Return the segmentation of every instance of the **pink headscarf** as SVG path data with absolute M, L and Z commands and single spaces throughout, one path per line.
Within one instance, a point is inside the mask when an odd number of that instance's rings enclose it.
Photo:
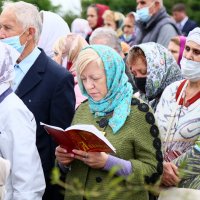
M 178 64 L 180 67 L 180 62 L 182 58 L 184 49 L 185 48 L 186 38 L 185 36 L 179 36 L 180 42 L 180 48 L 178 60 Z

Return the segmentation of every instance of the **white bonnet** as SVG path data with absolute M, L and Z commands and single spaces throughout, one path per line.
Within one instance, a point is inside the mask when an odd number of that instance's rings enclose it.
M 200 28 L 198 27 L 196 28 L 189 32 L 189 33 L 186 39 L 186 42 L 191 41 L 192 41 L 198 44 L 199 46 L 200 44 Z

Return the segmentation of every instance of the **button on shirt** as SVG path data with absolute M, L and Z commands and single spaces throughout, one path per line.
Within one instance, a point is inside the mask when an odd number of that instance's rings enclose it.
M 17 91 L 16 90 L 24 77 L 28 71 L 34 63 L 40 54 L 41 52 L 36 46 L 33 51 L 23 60 L 18 64 L 15 64 L 15 76 L 14 80 L 12 84 L 12 87 L 13 91 Z

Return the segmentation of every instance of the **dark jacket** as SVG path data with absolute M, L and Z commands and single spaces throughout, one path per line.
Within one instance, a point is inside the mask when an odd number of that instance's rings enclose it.
M 16 91 L 16 93 L 22 100 L 29 109 L 34 115 L 37 123 L 36 143 L 41 159 L 43 168 L 47 186 L 50 184 L 49 179 L 51 171 L 54 166 L 55 160 L 55 149 L 56 145 L 51 138 L 40 124 L 42 122 L 64 128 L 68 127 L 71 123 L 74 113 L 75 105 L 74 82 L 74 78 L 67 70 L 60 66 L 46 55 L 42 49 L 41 53 L 29 70 L 21 82 Z M 52 198 L 46 198 L 49 200 Z
M 187 36 L 191 30 L 192 30 L 197 27 L 198 27 L 197 23 L 195 21 L 188 19 L 184 26 L 183 26 L 182 30 L 182 34 L 185 36 Z

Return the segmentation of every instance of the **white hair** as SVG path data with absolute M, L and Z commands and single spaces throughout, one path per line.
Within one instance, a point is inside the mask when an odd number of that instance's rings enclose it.
M 95 29 L 92 33 L 90 37 L 89 42 L 91 45 L 94 44 L 96 44 L 95 40 L 102 40 L 105 42 L 102 44 L 109 46 L 114 49 L 119 53 L 122 51 L 120 42 L 117 36 L 117 33 L 111 28 L 104 27 L 100 27 L 100 28 Z
M 16 16 L 17 21 L 21 24 L 25 32 L 26 29 L 30 27 L 34 27 L 35 29 L 35 42 L 38 42 L 42 29 L 42 20 L 40 16 L 38 8 L 35 5 L 21 1 L 17 2 L 4 2 L 3 7 L 3 11 L 6 10 L 12 10 L 12 11 Z
M 163 7 L 163 0 L 155 0 L 156 1 L 160 3 L 161 7 Z M 154 1 L 154 0 L 153 0 L 153 1 Z

